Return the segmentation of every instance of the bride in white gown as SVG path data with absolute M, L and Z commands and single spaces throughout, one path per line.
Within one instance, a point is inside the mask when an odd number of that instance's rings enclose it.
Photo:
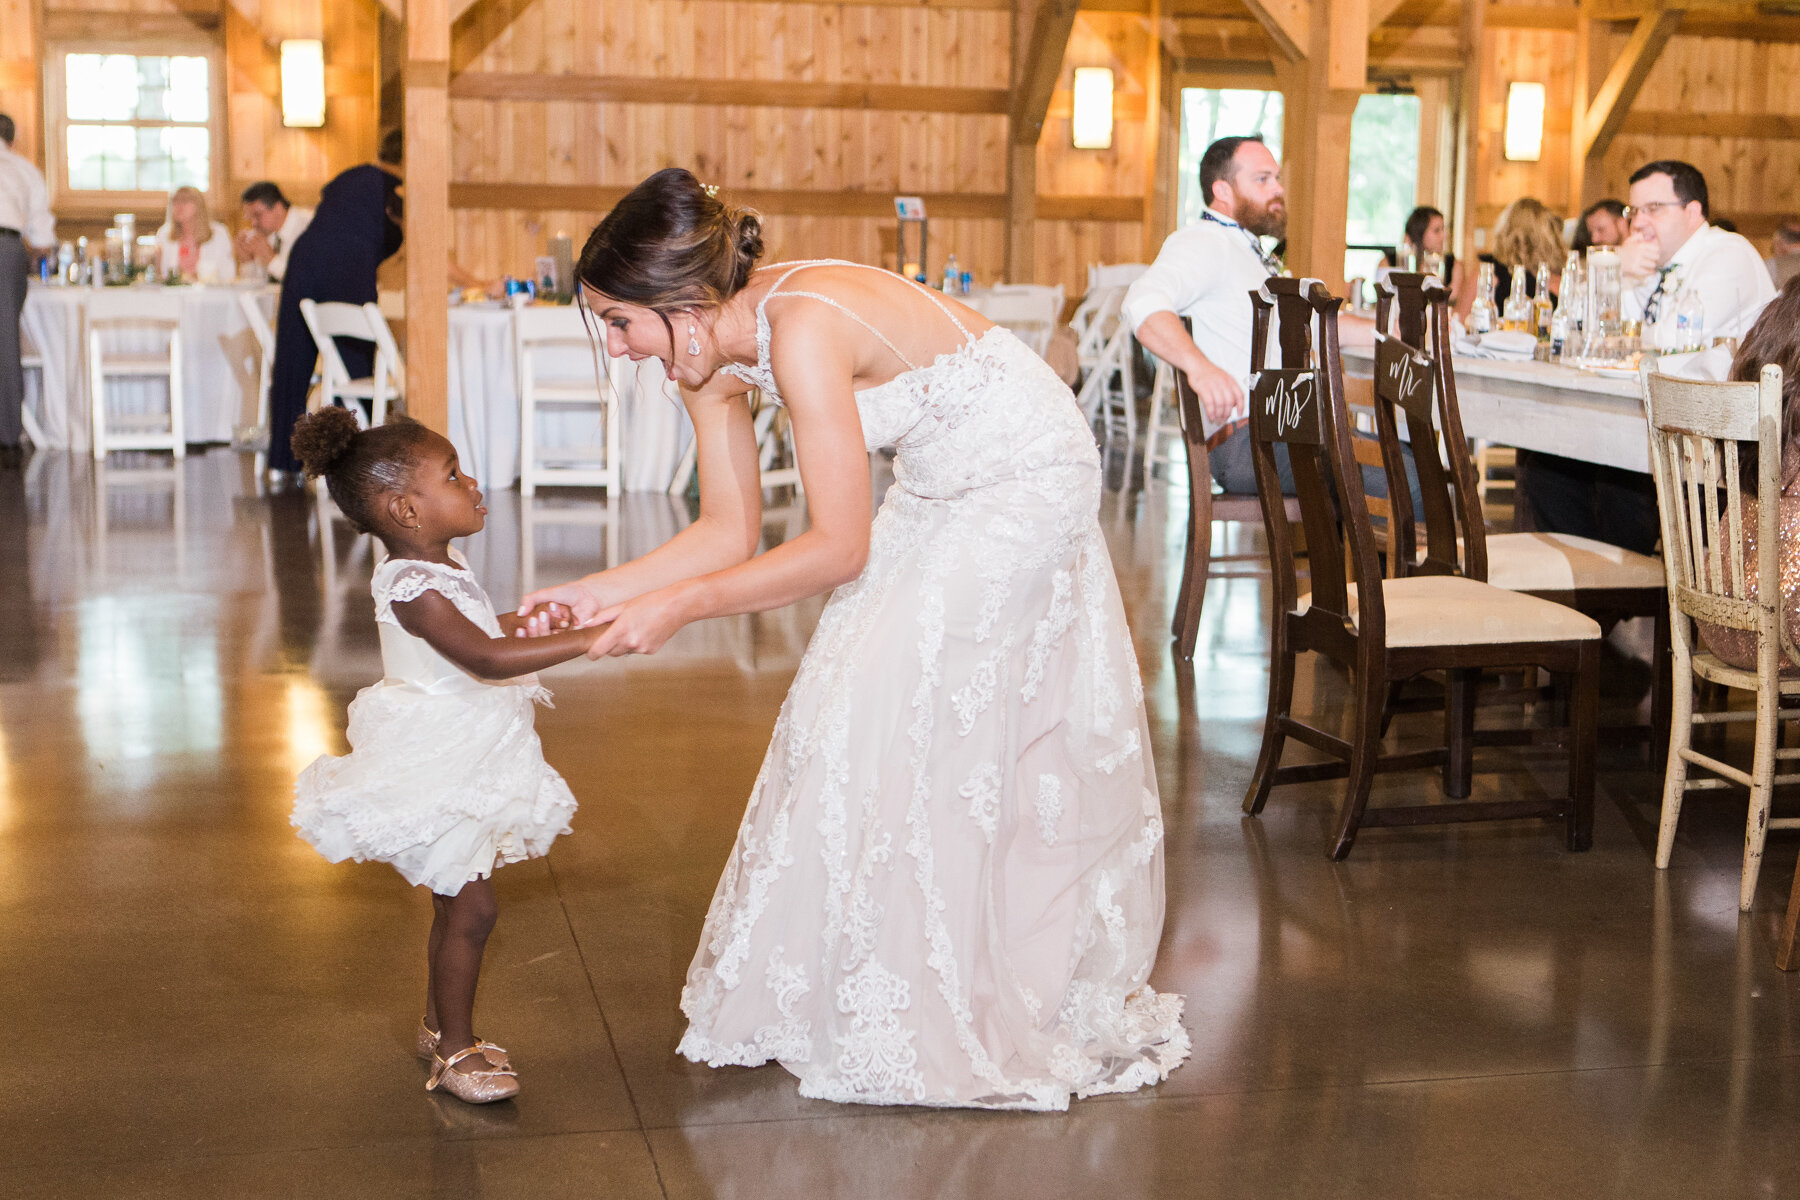
M 756 216 L 724 205 L 682 170 L 646 179 L 593 231 L 576 271 L 612 354 L 660 358 L 681 386 L 698 436 L 701 515 L 688 529 L 645 558 L 526 598 L 569 603 L 584 622 L 612 621 L 592 653 L 651 653 L 686 621 L 778 607 L 834 587 L 784 705 L 682 992 L 684 1056 L 713 1066 L 783 1064 L 806 1096 L 850 1102 L 1060 1110 L 1073 1097 L 1157 1084 L 1188 1055 L 1181 997 L 1148 987 L 1164 915 L 1163 830 L 1134 649 L 1097 515 L 1102 481 L 1094 439 L 1067 386 L 1020 340 L 956 303 L 880 269 L 827 261 L 753 269 L 762 246 Z M 759 556 L 760 481 L 745 393 L 752 384 L 789 409 L 812 523 L 806 532 Z M 871 525 L 867 448 L 893 446 L 895 479 Z

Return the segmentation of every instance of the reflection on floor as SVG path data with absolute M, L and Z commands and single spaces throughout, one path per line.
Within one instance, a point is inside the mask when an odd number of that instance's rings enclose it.
M 1172 667 L 1165 640 L 1186 500 L 1178 488 L 1106 493 L 1102 515 L 1138 637 L 1168 826 L 1168 922 L 1155 984 L 1187 995 L 1195 1056 L 1160 1090 L 1040 1116 L 847 1108 L 801 1100 L 781 1069 L 709 1071 L 676 1058 L 678 988 L 778 706 L 819 605 L 690 627 L 658 657 L 551 671 L 558 707 L 539 716 L 546 751 L 582 799 L 575 831 L 546 859 L 499 873 L 503 911 L 481 997 L 480 1029 L 512 1049 L 526 1084 L 520 1101 L 484 1110 L 425 1093 L 411 1050 L 429 905 L 386 867 L 326 865 L 287 826 L 291 781 L 304 762 L 341 744 L 345 702 L 380 671 L 366 588 L 373 555 L 340 525 L 325 539 L 306 493 L 255 494 L 249 457 L 218 450 L 174 467 L 153 455 L 98 473 L 86 459 L 46 454 L 0 477 L 0 995 L 9 1068 L 0 1095 L 7 1197 L 523 1196 L 544 1197 L 1735 1197 L 1800 1195 L 1799 981 L 1774 971 L 1766 931 L 1785 898 L 1795 842 L 1774 836 L 1757 911 L 1740 921 L 1735 907 L 1743 800 L 1691 800 L 1671 871 L 1652 870 L 1659 778 L 1627 747 L 1603 752 L 1595 849 L 1570 856 L 1547 824 L 1365 832 L 1346 864 L 1325 859 L 1335 804 L 1331 784 L 1278 791 L 1261 821 L 1239 816 L 1265 703 L 1266 587 L 1244 564 L 1212 586 L 1195 667 Z M 637 494 L 620 503 L 499 493 L 470 558 L 495 598 L 648 551 L 690 519 L 685 502 Z M 1494 756 L 1480 788 L 1555 786 L 1560 760 Z M 1308 703 L 1342 706 L 1343 681 L 1323 671 L 1305 680 Z M 1385 796 L 1437 794 L 1422 776 L 1383 780 Z M 803 516 L 771 512 L 770 539 L 792 536 Z M 1418 717 L 1398 737 L 1423 742 L 1433 723 Z

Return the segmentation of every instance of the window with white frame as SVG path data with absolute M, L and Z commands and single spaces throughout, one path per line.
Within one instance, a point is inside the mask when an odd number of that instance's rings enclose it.
M 207 54 L 196 52 L 118 53 L 72 48 L 54 55 L 50 140 L 57 176 L 53 185 L 59 195 L 74 199 L 141 204 L 183 185 L 210 191 L 215 177 L 215 161 L 221 151 L 213 62 Z

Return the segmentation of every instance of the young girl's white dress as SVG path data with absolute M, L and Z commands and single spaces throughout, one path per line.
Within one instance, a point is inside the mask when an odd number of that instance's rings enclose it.
M 349 707 L 348 737 L 353 751 L 344 757 L 320 756 L 301 773 L 291 822 L 327 859 L 390 862 L 409 882 L 448 896 L 503 863 L 544 855 L 556 836 L 567 832 L 577 803 L 565 782 L 544 760 L 533 722 L 533 702 L 549 702 L 549 694 L 532 675 L 504 682 L 486 682 L 467 673 L 401 627 L 391 606 L 437 590 L 489 636 L 501 636 L 494 607 L 454 549 L 455 567 L 409 559 L 389 559 L 375 570 L 372 585 L 385 674 L 383 680 L 361 691 Z

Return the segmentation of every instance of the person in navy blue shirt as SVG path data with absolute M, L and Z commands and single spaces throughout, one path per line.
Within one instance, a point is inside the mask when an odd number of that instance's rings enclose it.
M 343 172 L 324 185 L 312 222 L 293 244 L 281 289 L 276 330 L 276 347 L 271 377 L 268 470 L 296 477 L 300 467 L 289 444 L 294 425 L 304 411 L 318 351 L 299 309 L 303 299 L 361 304 L 377 300 L 377 267 L 400 248 L 403 236 L 400 186 L 403 145 L 400 130 L 390 130 L 381 141 L 376 163 L 360 165 Z M 352 378 L 366 377 L 373 369 L 373 342 L 339 338 L 339 349 Z

